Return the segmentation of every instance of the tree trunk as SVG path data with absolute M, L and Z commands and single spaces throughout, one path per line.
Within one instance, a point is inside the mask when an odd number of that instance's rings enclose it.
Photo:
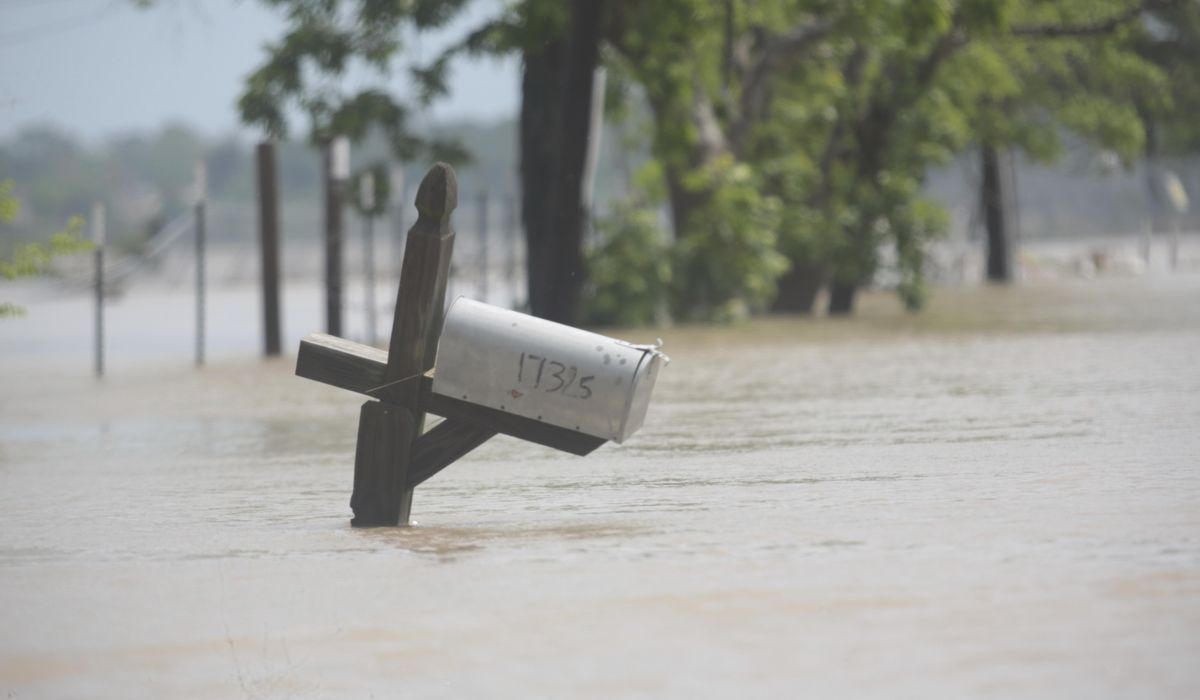
M 686 119 L 694 128 L 694 136 L 690 141 L 686 155 L 681 159 L 664 159 L 663 163 L 672 221 L 672 229 L 676 240 L 681 239 L 687 231 L 694 214 L 711 202 L 713 194 L 711 190 L 685 186 L 685 178 L 722 156 L 731 154 L 728 142 L 717 118 L 715 106 L 698 83 L 694 87 L 692 102 L 685 115 L 650 96 L 651 107 L 657 121 L 661 123 L 670 120 Z
M 830 287 L 831 293 L 827 312 L 831 316 L 850 316 L 854 310 L 854 303 L 858 285 L 852 283 L 833 281 Z
M 685 186 L 684 181 L 688 171 L 670 164 L 664 164 L 664 171 L 668 192 L 668 203 L 670 208 L 672 232 L 675 240 L 683 238 L 695 213 L 707 203 L 709 193 L 693 189 Z
M 778 282 L 778 292 L 770 310 L 779 313 L 788 313 L 813 314 L 816 298 L 824 281 L 825 271 L 820 263 L 796 261 L 792 267 Z
M 1005 206 L 1004 186 L 998 152 L 995 146 L 986 143 L 981 146 L 981 167 L 982 171 L 980 197 L 987 237 L 987 250 L 986 275 L 989 282 L 1005 284 L 1012 280 L 1011 261 L 1011 241 Z
M 1152 234 L 1165 233 L 1168 229 L 1165 213 L 1167 206 L 1163 192 L 1158 142 L 1158 134 L 1156 125 L 1149 117 L 1143 117 L 1143 123 L 1146 137 L 1144 154 L 1145 172 L 1145 183 L 1147 190 L 1150 213 L 1150 230 Z
M 582 186 L 590 134 L 593 81 L 598 59 L 603 2 L 599 0 L 577 0 L 572 4 L 566 42 L 542 46 L 535 52 L 526 52 L 526 67 L 523 79 L 522 142 L 523 215 L 527 229 L 530 310 L 534 315 L 567 324 L 576 322 L 584 278 L 582 247 L 585 220 Z M 529 140 L 542 141 L 547 147 L 531 144 Z
M 555 175 L 556 166 L 555 141 L 547 136 L 553 132 L 559 106 L 557 77 L 563 53 L 563 43 L 556 39 L 523 52 L 522 97 L 520 117 L 520 171 L 522 194 L 521 216 L 525 231 L 526 251 L 527 298 L 530 312 L 538 316 L 545 316 L 549 302 L 549 268 L 552 263 L 549 204 L 548 193 Z

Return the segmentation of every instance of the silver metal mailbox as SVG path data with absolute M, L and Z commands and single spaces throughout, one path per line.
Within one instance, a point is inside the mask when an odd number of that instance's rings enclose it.
M 641 427 L 660 366 L 670 360 L 654 345 L 637 345 L 461 297 L 457 298 L 447 313 L 439 341 L 432 392 L 474 403 L 621 443 Z

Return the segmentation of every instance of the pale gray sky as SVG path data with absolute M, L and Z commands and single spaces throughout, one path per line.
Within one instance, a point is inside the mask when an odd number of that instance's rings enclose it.
M 264 59 L 263 44 L 279 37 L 284 26 L 278 15 L 256 0 L 163 0 L 152 10 L 136 10 L 128 0 L 0 0 L 0 136 L 6 137 L 30 122 L 50 121 L 89 141 L 136 129 L 153 129 L 168 121 L 181 121 L 212 135 L 240 130 L 234 104 L 245 76 Z M 501 60 L 459 61 L 454 67 L 451 82 L 452 94 L 436 106 L 426 119 L 468 117 L 489 120 L 514 114 L 518 105 L 519 63 L 512 57 Z M 497 0 L 476 0 L 465 16 L 446 31 L 434 36 L 410 37 L 406 45 L 412 56 L 432 57 L 439 48 L 497 10 Z M 406 76 L 401 72 L 389 79 L 387 86 L 400 95 L 406 91 Z M 362 74 L 352 77 L 357 82 L 367 78 Z

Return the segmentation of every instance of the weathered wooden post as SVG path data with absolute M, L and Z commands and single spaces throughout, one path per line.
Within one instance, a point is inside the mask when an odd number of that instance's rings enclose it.
M 343 136 L 324 141 L 322 148 L 322 165 L 324 189 L 325 292 L 326 328 L 331 335 L 340 335 L 342 326 L 342 272 L 344 187 L 349 177 L 349 143 Z
M 93 204 L 91 220 L 92 238 L 94 245 L 94 282 L 95 304 L 94 335 L 94 372 L 97 378 L 104 376 L 104 251 L 106 241 L 106 214 L 104 204 L 97 202 Z
M 480 300 L 487 302 L 489 292 L 489 236 L 488 227 L 489 223 L 488 210 L 488 194 L 484 191 L 480 191 L 477 196 L 476 204 L 477 210 L 477 229 L 480 280 L 479 287 Z
M 205 161 L 201 160 L 196 163 L 194 176 L 196 195 L 194 214 L 196 295 L 195 322 L 195 366 L 202 367 L 205 361 L 205 271 L 207 177 Z
M 375 191 L 376 187 L 374 173 L 367 171 L 361 177 L 359 183 L 359 199 L 358 204 L 363 226 L 364 303 L 365 309 L 365 336 L 368 344 L 376 345 L 375 327 L 376 323 L 375 276 L 373 221 L 375 214 Z
M 328 335 L 313 334 L 300 343 L 296 375 L 370 395 L 360 412 L 351 507 L 355 526 L 405 525 L 409 522 L 414 488 L 499 432 L 583 456 L 610 440 L 622 441 L 642 425 L 659 366 L 667 360 L 654 346 L 638 346 L 467 299 L 459 299 L 447 317 L 444 312 L 445 293 L 455 235 L 450 219 L 457 202 L 457 183 L 451 167 L 438 163 L 424 176 L 416 196 L 418 219 L 408 232 L 388 353 Z M 446 417 L 434 429 L 423 431 L 426 412 Z
M 519 260 L 523 247 L 518 228 L 519 211 L 516 197 L 509 195 L 506 199 L 504 233 L 505 247 L 507 251 L 507 271 L 508 288 L 511 295 L 508 307 L 514 309 L 520 308 L 523 285 L 523 279 L 518 273 Z
M 408 378 L 419 377 L 432 368 L 436 343 L 445 302 L 445 292 L 455 235 L 450 222 L 451 213 L 457 205 L 457 182 L 452 169 L 443 163 L 433 167 L 420 184 L 416 198 L 418 218 L 408 233 L 383 384 L 391 385 Z M 407 524 L 411 510 L 412 490 L 406 483 L 413 437 L 423 431 L 424 417 L 419 394 L 414 384 L 395 394 L 389 402 L 367 401 L 361 409 L 355 466 L 354 489 L 351 501 L 355 525 L 386 525 Z
M 263 142 L 257 145 L 256 155 L 259 208 L 259 233 L 263 311 L 264 356 L 278 356 L 281 352 L 279 234 L 279 223 L 277 169 L 274 143 Z
M 390 248 L 391 254 L 387 268 L 392 274 L 398 276 L 402 265 L 402 253 L 405 242 L 405 232 L 406 228 L 405 209 L 408 205 L 407 196 L 408 190 L 403 169 L 399 167 L 394 167 L 391 172 L 389 180 L 389 191 L 394 200 L 390 209 L 390 220 L 391 234 Z

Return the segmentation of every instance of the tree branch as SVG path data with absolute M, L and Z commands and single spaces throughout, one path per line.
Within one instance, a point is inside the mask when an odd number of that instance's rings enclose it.
M 806 50 L 829 34 L 833 28 L 830 21 L 818 21 L 795 29 L 786 34 L 770 38 L 755 63 L 750 68 L 743 82 L 739 112 L 733 130 L 733 148 L 735 153 L 740 154 L 745 145 L 749 130 L 764 114 L 768 105 L 770 93 L 769 85 L 771 77 L 788 61 Z
M 861 85 L 868 56 L 868 50 L 862 46 L 857 46 L 844 63 L 842 69 L 842 73 L 845 77 L 847 92 L 854 98 Z M 841 147 L 841 141 L 846 129 L 848 119 L 845 113 L 849 110 L 844 107 L 838 111 L 838 117 L 820 160 L 820 172 L 828 173 L 836 154 Z
M 1178 4 L 1180 0 L 1142 0 L 1142 1 L 1110 17 L 1094 22 L 1078 24 L 1017 26 L 1010 29 L 1010 35 L 1022 38 L 1051 38 L 1080 37 L 1107 34 L 1136 19 L 1145 12 L 1162 9 Z

